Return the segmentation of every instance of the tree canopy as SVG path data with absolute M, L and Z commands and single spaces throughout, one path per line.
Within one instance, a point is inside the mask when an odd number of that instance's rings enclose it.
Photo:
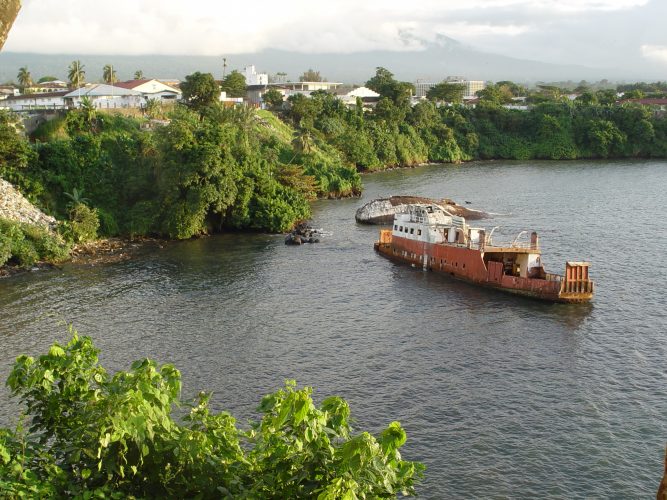
M 245 97 L 246 93 L 246 81 L 245 77 L 241 73 L 236 70 L 234 70 L 226 76 L 221 85 L 221 90 L 226 92 L 229 97 Z
M 182 98 L 184 103 L 188 106 L 197 111 L 201 111 L 219 101 L 220 93 L 220 88 L 211 73 L 206 73 L 197 72 L 186 76 L 185 81 L 181 83 L 180 88 L 182 92 Z
M 283 103 L 284 97 L 282 93 L 275 88 L 271 88 L 265 92 L 262 96 L 262 100 L 270 106 L 274 108 L 282 107 Z
M 385 68 L 377 66 L 375 75 L 366 82 L 366 87 L 378 92 L 381 96 L 386 97 L 398 104 L 409 101 L 410 97 L 414 94 L 415 90 L 414 85 L 408 82 L 401 82 L 396 80 L 391 72 Z
M 24 405 L 29 419 L 27 429 L 0 429 L 0 496 L 47 498 L 222 498 L 396 498 L 399 494 L 412 495 L 425 467 L 419 463 L 402 460 L 399 449 L 406 443 L 406 433 L 398 422 L 391 422 L 380 434 L 355 433 L 350 424 L 351 410 L 345 399 L 329 396 L 316 405 L 309 387 L 298 389 L 294 381 L 287 381 L 284 387 L 264 397 L 259 407 L 260 419 L 240 430 L 231 414 L 212 410 L 210 393 L 201 392 L 194 402 L 180 401 L 181 374 L 172 364 L 159 365 L 148 359 L 138 360 L 127 370 L 110 374 L 98 361 L 99 352 L 90 339 L 73 333 L 68 345 L 53 344 L 47 353 L 36 359 L 26 356 L 18 357 L 6 384 Z M 174 409 L 186 409 L 182 418 L 176 416 Z
M 311 68 L 302 74 L 299 78 L 299 82 L 320 82 L 325 81 L 321 75 L 319 71 L 316 71 Z
M 426 94 L 427 98 L 434 101 L 440 101 L 457 104 L 461 102 L 463 98 L 463 94 L 465 90 L 465 86 L 466 85 L 446 82 L 442 82 L 432 87 Z

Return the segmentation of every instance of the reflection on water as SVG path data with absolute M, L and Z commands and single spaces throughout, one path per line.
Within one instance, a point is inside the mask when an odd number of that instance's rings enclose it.
M 279 235 L 226 235 L 173 244 L 130 262 L 94 267 L 71 266 L 0 281 L 0 378 L 5 378 L 16 354 L 40 354 L 54 341 L 67 339 L 65 324 L 71 322 L 102 349 L 102 362 L 110 369 L 124 368 L 142 355 L 177 365 L 183 372 L 185 398 L 202 389 L 214 390 L 213 406 L 230 410 L 242 421 L 253 416 L 260 398 L 290 378 L 315 387 L 316 399 L 335 393 L 348 399 L 359 427 L 377 430 L 395 418 L 403 422 L 410 436 L 403 455 L 427 463 L 427 478 L 420 492 L 426 497 L 514 497 L 645 497 L 654 493 L 661 474 L 663 448 L 667 432 L 664 358 L 667 347 L 665 297 L 659 286 L 667 277 L 656 259 L 667 247 L 663 226 L 667 215 L 661 187 L 667 184 L 664 162 L 562 163 L 495 162 L 460 166 L 431 166 L 364 177 L 365 199 L 315 202 L 313 225 L 332 232 L 321 244 L 287 248 Z M 561 273 L 565 260 L 590 260 L 597 289 L 592 305 L 549 304 L 478 287 L 451 278 L 392 263 L 371 250 L 379 228 L 355 224 L 354 210 L 370 199 L 394 194 L 413 194 L 473 201 L 471 207 L 501 214 L 478 225 L 490 227 L 500 225 L 509 236 L 527 228 L 539 231 L 547 269 Z M 16 411 L 6 392 L 0 392 L 0 420 L 8 423 Z

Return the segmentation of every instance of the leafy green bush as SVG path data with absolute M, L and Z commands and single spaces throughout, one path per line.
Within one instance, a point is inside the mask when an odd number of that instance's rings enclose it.
M 83 243 L 95 240 L 97 237 L 97 233 L 100 225 L 97 210 L 89 207 L 83 203 L 75 203 L 70 210 L 69 215 L 69 223 L 67 226 L 66 234 L 69 240 L 75 243 Z
M 31 133 L 31 138 L 36 141 L 45 142 L 56 139 L 61 138 L 61 139 L 66 137 L 67 133 L 65 129 L 65 118 L 62 116 L 58 116 L 53 119 L 43 122 Z
M 596 157 L 667 157 L 667 120 L 640 106 L 602 104 L 615 96 L 600 95 L 590 102 L 568 102 L 544 95 L 527 110 L 506 109 L 500 104 L 512 95 L 511 85 L 491 86 L 488 94 L 476 108 L 421 102 L 412 107 L 408 97 L 409 85 L 395 80 L 390 72 L 383 69 L 368 82 L 381 90 L 382 98 L 374 109 L 366 109 L 360 98 L 352 108 L 325 91 L 291 97 L 280 115 L 243 106 L 225 108 L 211 101 L 194 111 L 178 104 L 167 114 L 168 124 L 144 131 L 138 119 L 100 112 L 88 105 L 40 127 L 35 137 L 43 141 L 31 145 L 20 132 L 15 115 L 0 112 L 0 175 L 14 184 L 44 211 L 67 220 L 70 207 L 67 193 L 83 192 L 98 213 L 99 232 L 105 235 L 164 235 L 175 238 L 186 238 L 227 228 L 284 231 L 311 212 L 304 200 L 359 195 L 362 190 L 360 171 L 376 171 L 395 166 L 410 166 L 429 161 L 455 163 L 476 159 L 568 159 Z M 79 236 L 68 222 L 68 238 L 78 241 Z
M 23 267 L 33 266 L 37 261 L 59 262 L 69 257 L 70 247 L 59 235 L 37 226 L 0 219 L 0 266 L 12 261 Z
M 247 430 L 240 430 L 230 413 L 210 411 L 210 395 L 202 392 L 192 405 L 179 401 L 181 374 L 173 365 L 159 366 L 147 359 L 133 363 L 130 370 L 111 375 L 98 363 L 98 352 L 90 339 L 74 334 L 67 346 L 53 345 L 48 353 L 36 359 L 26 356 L 18 357 L 6 384 L 25 406 L 30 421 L 28 431 L 0 429 L 0 496 L 111 498 L 137 497 L 142 498 L 386 498 L 412 494 L 424 468 L 421 464 L 402 460 L 399 451 L 407 437 L 399 422 L 393 422 L 376 437 L 366 432 L 354 436 L 350 424 L 350 407 L 339 397 L 326 398 L 318 407 L 312 400 L 310 388 L 297 389 L 293 381 L 263 399 L 258 409 L 262 417 Z M 173 409 L 187 407 L 190 412 L 180 420 L 174 418 Z
M 12 242 L 11 238 L 7 235 L 0 233 L 0 267 L 6 264 L 12 256 Z

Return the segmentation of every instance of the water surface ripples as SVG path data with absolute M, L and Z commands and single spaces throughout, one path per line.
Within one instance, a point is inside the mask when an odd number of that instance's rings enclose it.
M 185 397 L 203 389 L 214 390 L 214 407 L 230 410 L 243 422 L 252 416 L 261 396 L 277 388 L 286 377 L 316 388 L 316 399 L 337 393 L 349 400 L 359 428 L 378 430 L 394 418 L 402 421 L 410 436 L 403 455 L 427 463 L 427 477 L 420 491 L 424 497 L 561 498 L 586 497 L 652 497 L 660 480 L 667 429 L 665 280 L 666 163 L 648 162 L 497 162 L 456 166 L 431 166 L 364 177 L 365 199 L 316 202 L 313 224 L 333 233 L 317 245 L 286 247 L 278 235 L 227 235 L 174 244 L 130 262 L 94 267 L 65 266 L 62 270 L 32 273 L 0 281 L 0 378 L 5 379 L 16 354 L 40 354 L 55 340 L 66 340 L 65 323 L 71 322 L 102 348 L 102 362 L 110 369 L 124 368 L 143 355 L 175 364 L 183 371 Z M 545 304 L 475 287 L 447 278 L 394 264 L 374 254 L 372 247 L 378 229 L 354 223 L 354 211 L 368 199 L 395 194 L 413 194 L 473 201 L 471 206 L 501 214 L 478 225 L 499 226 L 508 239 L 524 228 L 539 231 L 547 269 L 561 273 L 566 259 L 591 261 L 597 292 L 593 305 L 571 306 Z M 9 424 L 16 409 L 6 392 L 0 393 L 0 422 Z

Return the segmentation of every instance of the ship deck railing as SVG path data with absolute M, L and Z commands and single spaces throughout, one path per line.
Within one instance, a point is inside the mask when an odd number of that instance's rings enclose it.
M 526 250 L 539 250 L 539 247 L 535 246 L 528 242 L 526 243 L 522 242 L 518 243 L 497 243 L 487 242 L 484 246 L 486 251 L 493 251 L 494 249 L 501 250 L 513 249 Z M 479 243 L 473 243 L 472 247 L 479 247 Z

